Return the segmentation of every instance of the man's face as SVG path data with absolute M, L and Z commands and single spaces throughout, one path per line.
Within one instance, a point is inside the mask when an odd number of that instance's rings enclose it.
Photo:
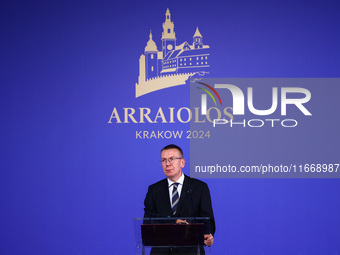
M 182 173 L 182 169 L 185 165 L 185 161 L 182 157 L 180 153 L 177 149 L 166 149 L 168 150 L 163 150 L 161 153 L 161 160 L 165 160 L 162 163 L 162 167 L 165 174 L 170 180 L 175 182 L 181 177 Z M 169 159 L 173 159 L 171 163 L 170 164 Z M 181 158 L 179 159 L 176 158 Z

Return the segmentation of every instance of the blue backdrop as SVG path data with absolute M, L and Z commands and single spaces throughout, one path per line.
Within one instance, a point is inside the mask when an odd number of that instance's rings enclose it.
M 114 107 L 124 117 L 123 108 L 149 108 L 156 112 L 160 105 L 163 109 L 189 107 L 189 90 L 186 85 L 160 90 L 135 99 L 135 85 L 138 81 L 140 56 L 144 51 L 151 30 L 158 49 L 161 50 L 161 35 L 166 9 L 170 8 L 179 44 L 185 41 L 191 42 L 195 30 L 198 26 L 205 42 L 210 45 L 210 75 L 216 77 L 339 77 L 340 55 L 339 17 L 340 5 L 338 1 L 260 1 L 72 1 L 2 1 L 0 11 L 1 52 L 0 81 L 1 126 L 0 219 L 0 254 L 134 254 L 134 240 L 132 218 L 143 216 L 143 202 L 148 186 L 164 177 L 159 160 L 159 149 L 171 142 L 183 147 L 188 164 L 183 171 L 190 175 L 190 139 L 138 139 L 135 131 L 172 130 L 190 130 L 190 123 L 108 123 Z M 217 227 L 212 253 L 217 254 L 340 254 L 340 230 L 339 179 L 204 179 L 210 187 Z M 320 145 L 328 152 L 339 145 L 339 135 L 327 132 L 326 128 L 319 133 L 330 143 Z M 336 115 L 329 117 L 329 125 L 336 125 Z M 293 149 L 277 146 L 280 153 Z M 328 95 L 324 94 L 323 100 L 328 103 Z

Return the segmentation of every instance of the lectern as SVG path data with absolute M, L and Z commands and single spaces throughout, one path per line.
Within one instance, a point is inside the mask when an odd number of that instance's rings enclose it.
M 184 249 L 180 247 L 197 247 L 198 250 L 204 248 L 204 234 L 210 234 L 210 219 L 207 217 L 190 217 L 176 218 L 169 217 L 165 218 L 134 218 L 134 229 L 136 245 L 135 254 L 149 254 L 152 247 L 159 249 L 162 248 L 167 248 Z M 189 224 L 176 224 L 176 219 L 186 220 Z M 207 254 L 211 254 L 210 249 L 206 247 L 204 252 Z

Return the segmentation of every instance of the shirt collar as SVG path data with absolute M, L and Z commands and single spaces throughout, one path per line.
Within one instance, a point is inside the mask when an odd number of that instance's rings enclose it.
M 185 175 L 184 174 L 183 172 L 181 176 L 176 182 L 177 183 L 178 183 L 182 185 L 183 185 Z M 169 187 L 174 183 L 176 183 L 167 178 L 168 183 L 168 187 Z

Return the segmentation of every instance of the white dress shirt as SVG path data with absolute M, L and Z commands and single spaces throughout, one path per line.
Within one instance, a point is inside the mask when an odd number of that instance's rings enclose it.
M 177 188 L 178 193 L 179 197 L 180 198 L 184 180 L 185 177 L 183 173 L 182 173 L 181 177 L 176 181 L 176 183 L 180 183 L 179 184 Z M 172 185 L 174 182 L 169 179 L 167 179 L 168 183 L 169 192 L 170 204 L 171 205 L 172 196 L 173 186 L 175 185 Z

